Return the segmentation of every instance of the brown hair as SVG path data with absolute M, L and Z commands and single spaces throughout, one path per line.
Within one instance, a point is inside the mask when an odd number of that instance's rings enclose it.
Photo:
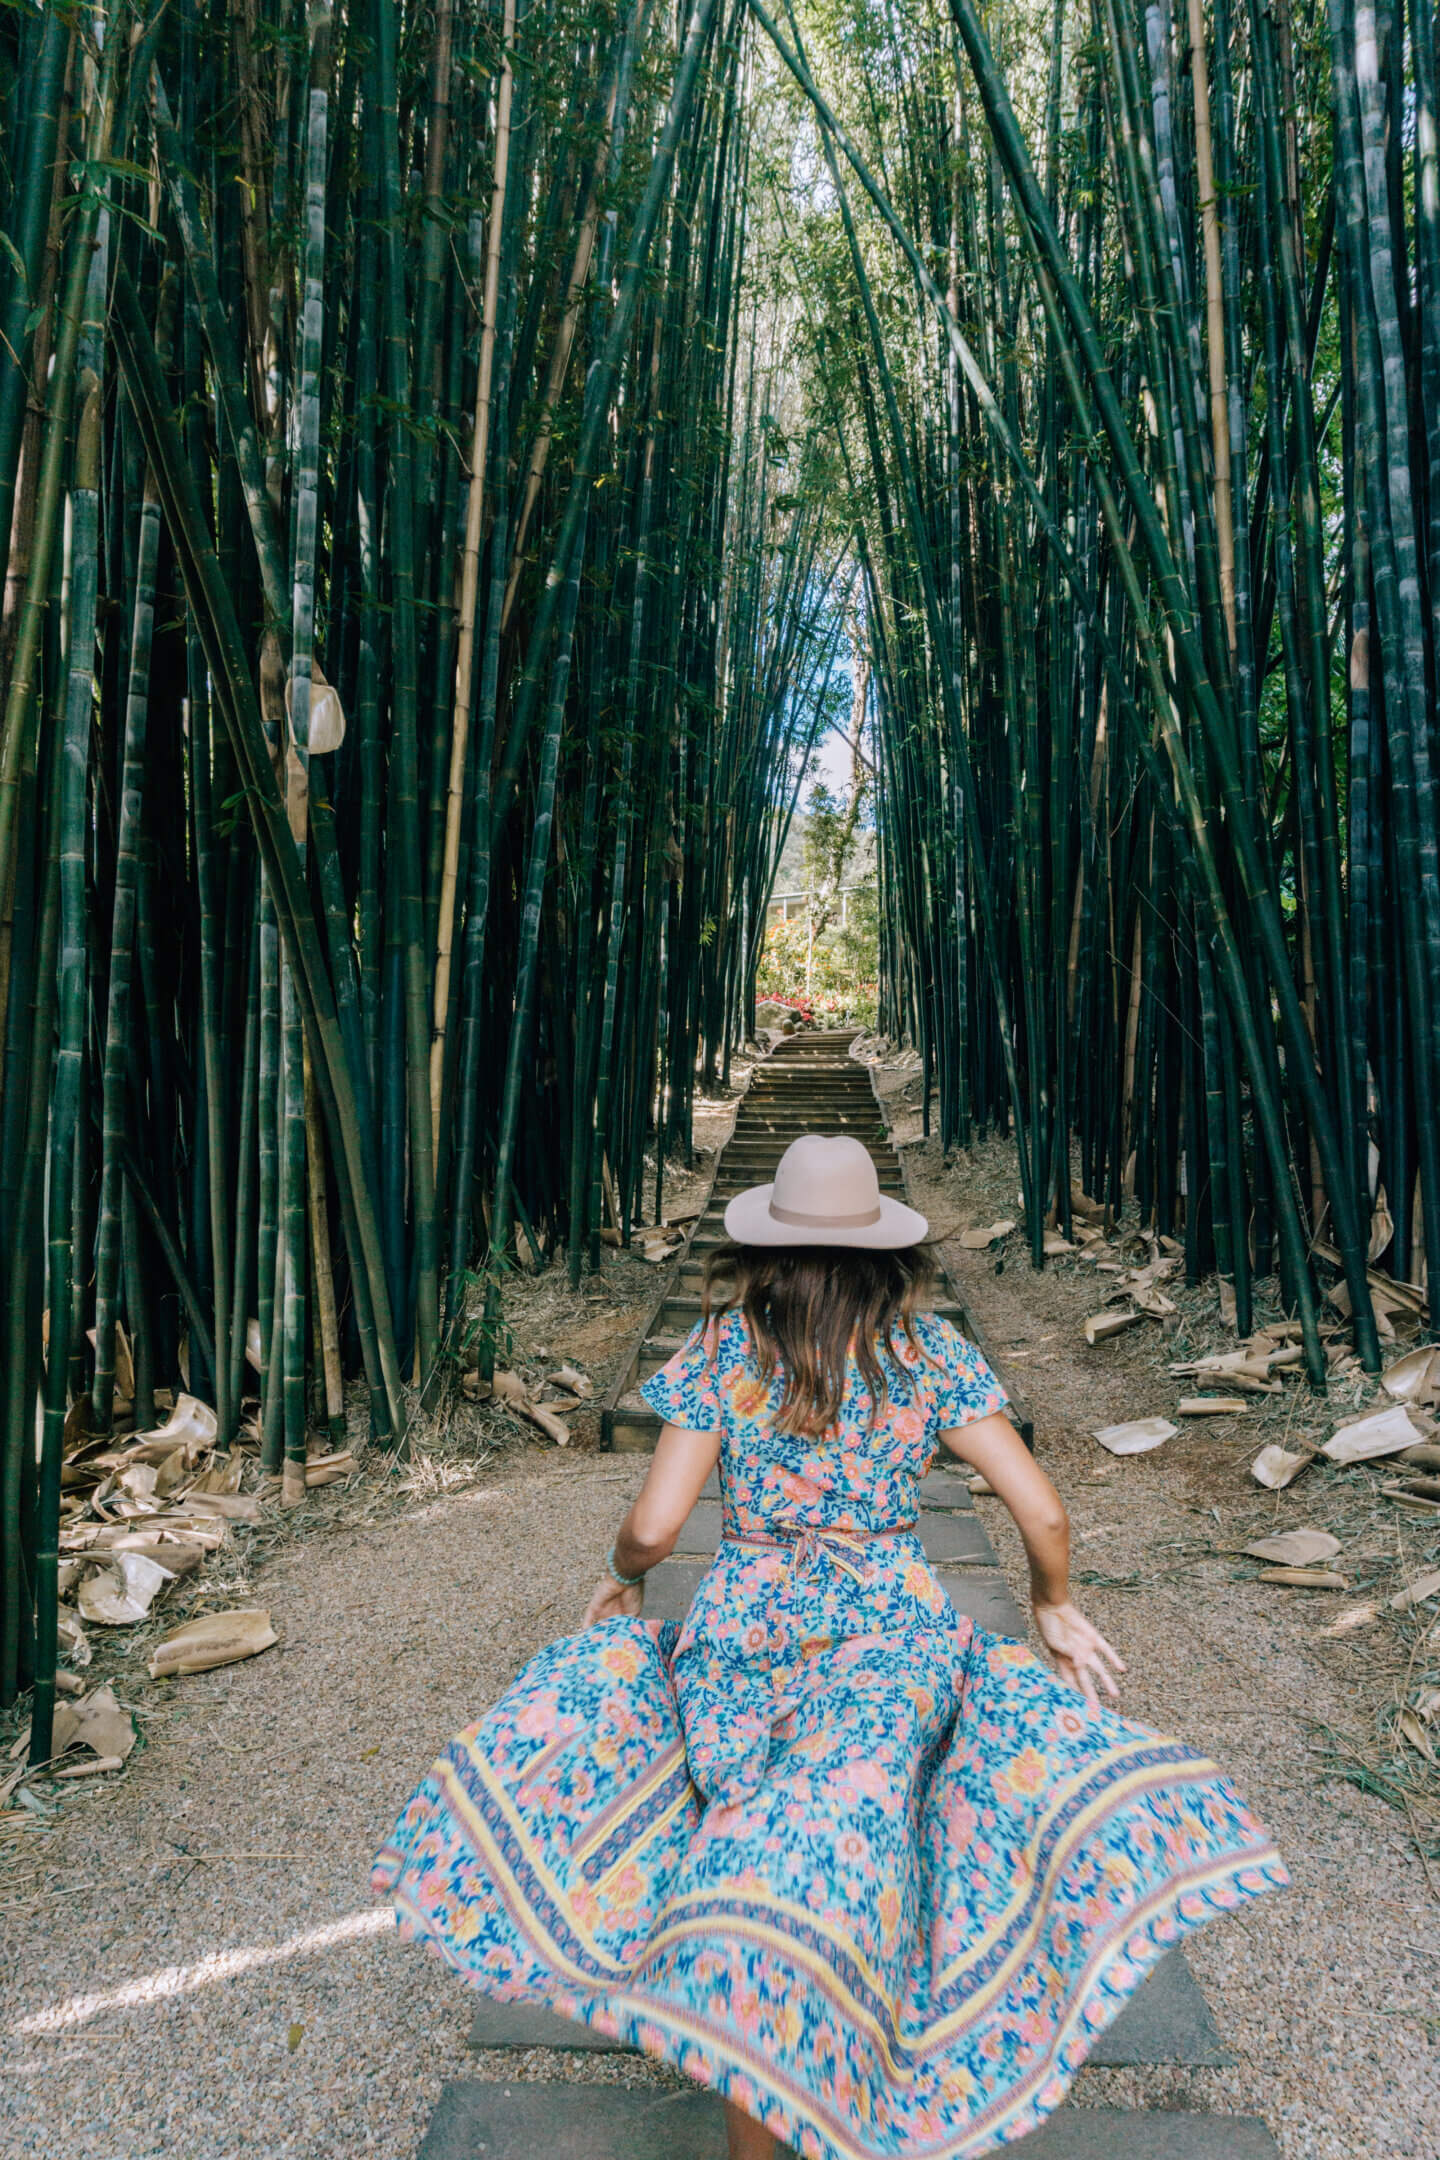
M 911 1325 L 933 1284 L 937 1267 L 930 1249 L 921 1243 L 899 1250 L 826 1247 L 764 1247 L 728 1244 L 715 1250 L 707 1264 L 702 1293 L 704 1319 L 738 1309 L 748 1326 L 763 1381 L 782 1371 L 785 1388 L 776 1421 L 783 1431 L 817 1437 L 837 1422 L 844 1393 L 849 1359 L 853 1354 L 870 1395 L 870 1424 L 889 1398 L 878 1350 L 897 1356 L 894 1334 L 898 1324 L 915 1348 L 925 1355 Z

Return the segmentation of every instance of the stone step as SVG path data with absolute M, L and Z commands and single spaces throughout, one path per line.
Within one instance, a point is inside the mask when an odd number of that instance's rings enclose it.
M 886 1137 L 884 1124 L 873 1102 L 835 1098 L 819 1103 L 805 1091 L 796 1090 L 797 1096 L 804 1093 L 807 1099 L 755 1106 L 736 1122 L 730 1144 L 754 1136 L 768 1139 L 783 1138 L 797 1131 L 816 1131 L 822 1129 L 813 1122 L 818 1117 L 842 1119 L 846 1129 Z
M 782 1154 L 778 1153 L 762 1160 L 726 1162 L 717 1173 L 712 1188 L 715 1202 L 722 1204 L 738 1191 L 760 1184 L 769 1184 L 773 1179 Z M 905 1191 L 903 1176 L 898 1165 L 888 1166 L 877 1162 L 876 1171 L 880 1190 L 893 1198 L 904 1199 Z
M 570 2083 L 457 2080 L 445 2087 L 416 2160 L 726 2160 L 726 2139 L 722 2105 L 713 2093 Z M 1040 2160 L 1278 2160 L 1278 2148 L 1265 2125 L 1254 2117 L 1064 2107 L 1038 2132 L 1004 2149 Z
M 1209 2007 L 1181 1950 L 1175 1949 L 1164 1956 L 1088 2056 L 1086 2066 L 1098 2068 L 1179 2065 L 1190 2067 L 1224 2067 L 1234 2060 L 1221 2043 Z M 559 2052 L 631 2053 L 630 2046 L 539 2005 L 482 2000 L 472 2022 L 467 2045 L 473 2050 L 546 2048 Z
M 700 1317 L 701 1303 L 699 1296 L 678 1286 L 665 1299 L 655 1324 L 655 1329 L 668 1334 L 679 1331 L 685 1337 Z M 953 1320 L 959 1326 L 963 1320 L 966 1309 L 954 1298 L 940 1297 L 927 1304 L 924 1311 Z
M 760 1147 L 744 1150 L 727 1150 L 722 1174 L 717 1175 L 715 1190 L 720 1193 L 737 1183 L 744 1185 L 771 1182 L 786 1150 L 777 1143 L 774 1147 Z M 903 1192 L 903 1181 L 898 1160 L 872 1147 L 870 1152 L 882 1190 Z

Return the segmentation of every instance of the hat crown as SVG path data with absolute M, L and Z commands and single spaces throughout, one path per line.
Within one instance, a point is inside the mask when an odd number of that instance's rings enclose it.
M 853 1136 L 806 1134 L 793 1141 L 777 1165 L 769 1211 L 780 1221 L 820 1227 L 831 1225 L 862 1225 L 879 1221 L 881 1196 L 877 1169 L 867 1149 Z

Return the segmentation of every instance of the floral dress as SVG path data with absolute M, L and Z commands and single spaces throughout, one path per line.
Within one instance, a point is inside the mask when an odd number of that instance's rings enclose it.
M 1003 1408 L 1005 1395 L 982 1357 L 943 1319 L 926 1315 L 881 1358 L 887 1398 L 875 1411 L 854 1361 L 837 1425 L 817 1440 L 776 1429 L 781 1380 L 760 1380 L 743 1317 L 730 1312 L 699 1331 L 643 1391 L 669 1423 L 721 1433 L 723 1541 L 683 1624 L 612 1619 L 541 1651 L 481 1721 L 455 1738 L 416 1791 L 375 1863 L 374 1888 L 394 1900 L 403 1931 L 428 1943 L 488 1995 L 539 2002 L 664 2059 L 757 2117 L 809 2160 L 961 2160 L 1023 2137 L 1057 2106 L 1085 2055 L 1162 1953 L 1192 1928 L 1287 1880 L 1273 1845 L 1216 1767 L 1176 1741 L 1089 1706 L 1026 1649 L 956 1614 L 911 1527 L 939 1434 Z

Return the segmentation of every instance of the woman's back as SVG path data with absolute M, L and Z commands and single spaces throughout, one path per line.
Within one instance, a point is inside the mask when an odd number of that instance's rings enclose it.
M 854 1355 L 849 1358 L 839 1416 L 822 1434 L 787 1431 L 779 1419 L 786 1384 L 783 1367 L 763 1378 L 750 1326 L 739 1309 L 716 1314 L 644 1388 L 646 1398 L 667 1423 L 695 1430 L 721 1430 L 720 1474 L 726 1536 L 791 1528 L 879 1531 L 908 1527 L 916 1518 L 919 1481 L 935 1455 L 941 1433 L 1004 1409 L 1006 1394 L 984 1359 L 947 1320 L 926 1312 L 894 1330 L 892 1352 L 876 1344 L 886 1392 L 878 1406 Z

